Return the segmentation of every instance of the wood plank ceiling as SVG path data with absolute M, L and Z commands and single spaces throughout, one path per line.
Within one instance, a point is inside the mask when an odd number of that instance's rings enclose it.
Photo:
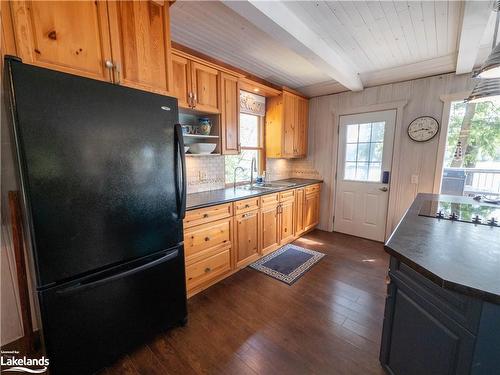
M 338 55 L 343 57 L 359 76 L 364 87 L 455 71 L 462 27 L 467 16 L 464 12 L 465 3 L 460 1 L 285 1 L 286 11 L 304 25 Z M 247 2 L 246 8 L 240 3 L 211 1 L 207 2 L 178 1 L 171 6 L 172 40 L 250 72 L 274 83 L 294 88 L 310 96 L 345 91 L 346 87 L 340 84 L 308 54 L 288 43 L 269 26 L 274 22 L 286 31 L 288 27 L 268 13 L 276 10 L 271 4 Z M 477 64 L 488 54 L 493 25 L 489 1 L 484 1 L 482 7 L 483 14 L 479 20 L 479 36 L 484 33 L 476 50 L 478 54 Z M 269 17 L 268 25 L 260 20 L 261 15 Z M 253 17 L 247 9 L 253 10 L 252 6 L 259 9 Z M 489 17 L 488 25 L 480 25 L 486 23 L 484 14 Z M 293 39 L 293 30 L 287 30 L 292 34 L 289 39 Z M 329 57 L 321 56 L 323 62 Z

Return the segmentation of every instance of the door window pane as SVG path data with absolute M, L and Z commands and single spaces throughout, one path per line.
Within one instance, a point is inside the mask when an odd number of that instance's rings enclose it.
M 383 144 L 385 129 L 385 122 L 377 122 L 375 123 L 355 124 L 347 125 L 345 158 L 344 179 L 349 180 L 372 182 L 381 182 L 383 149 Z
M 356 124 L 352 124 L 354 125 L 347 125 L 347 143 L 354 143 L 358 142 L 358 125 Z
M 346 162 L 345 165 L 344 179 L 349 180 L 355 180 L 356 176 L 356 162 Z
M 359 142 L 370 142 L 371 134 L 371 123 L 367 123 L 369 124 L 360 124 L 359 127 Z
M 360 143 L 358 144 L 357 161 L 360 162 L 367 162 L 369 161 L 370 153 L 370 143 Z
M 351 161 L 355 162 L 357 158 L 357 144 L 347 144 L 346 147 L 346 161 Z

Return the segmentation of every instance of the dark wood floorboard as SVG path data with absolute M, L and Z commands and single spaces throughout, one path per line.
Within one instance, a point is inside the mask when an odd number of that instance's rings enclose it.
M 187 326 L 169 331 L 125 357 L 113 366 L 102 371 L 105 375 L 124 374 L 180 374 L 184 375 L 221 374 L 372 374 L 379 375 L 384 374 L 378 361 L 386 288 L 384 281 L 388 266 L 388 255 L 384 252 L 382 244 L 342 234 L 315 231 L 295 241 L 297 245 L 322 252 L 327 255 L 291 287 L 248 267 L 188 300 L 189 321 Z

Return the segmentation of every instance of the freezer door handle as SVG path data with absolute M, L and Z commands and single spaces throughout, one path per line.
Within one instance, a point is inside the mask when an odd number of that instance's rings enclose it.
M 107 277 L 97 279 L 90 279 L 86 281 L 70 286 L 67 288 L 57 291 L 56 294 L 61 295 L 67 295 L 82 291 L 88 289 L 92 288 L 108 283 L 112 281 L 126 277 L 148 269 L 175 258 L 179 255 L 179 250 L 173 250 L 162 256 L 161 257 L 143 264 L 139 266 Z
M 176 187 L 177 194 L 178 198 L 177 202 L 178 206 L 178 215 L 179 219 L 184 219 L 186 210 L 186 174 L 185 159 L 184 144 L 182 132 L 182 128 L 180 124 L 175 124 L 175 140 L 176 144 L 175 157 L 175 165 Z M 179 179 L 181 180 L 179 183 Z

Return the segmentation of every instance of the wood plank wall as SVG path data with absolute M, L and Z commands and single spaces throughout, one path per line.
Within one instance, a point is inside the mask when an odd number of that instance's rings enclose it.
M 364 112 L 366 107 L 398 102 L 407 101 L 402 113 L 399 136 L 395 141 L 395 148 L 402 151 L 393 157 L 399 159 L 399 177 L 396 182 L 396 191 L 390 191 L 397 197 L 395 208 L 388 218 L 393 229 L 418 192 L 432 192 L 434 180 L 438 143 L 438 136 L 426 143 L 417 143 L 410 140 L 406 132 L 407 127 L 414 118 L 426 115 L 434 117 L 441 123 L 443 104 L 441 96 L 465 91 L 472 88 L 472 82 L 469 75 L 458 75 L 448 74 L 368 88 L 360 92 L 348 92 L 312 98 L 309 103 L 309 130 L 308 159 L 325 180 L 321 196 L 321 214 L 319 228 L 329 231 L 333 230 L 334 207 L 333 203 L 334 187 L 334 178 L 337 160 L 336 139 L 339 113 L 355 113 Z M 419 175 L 419 184 L 411 184 L 411 175 Z

